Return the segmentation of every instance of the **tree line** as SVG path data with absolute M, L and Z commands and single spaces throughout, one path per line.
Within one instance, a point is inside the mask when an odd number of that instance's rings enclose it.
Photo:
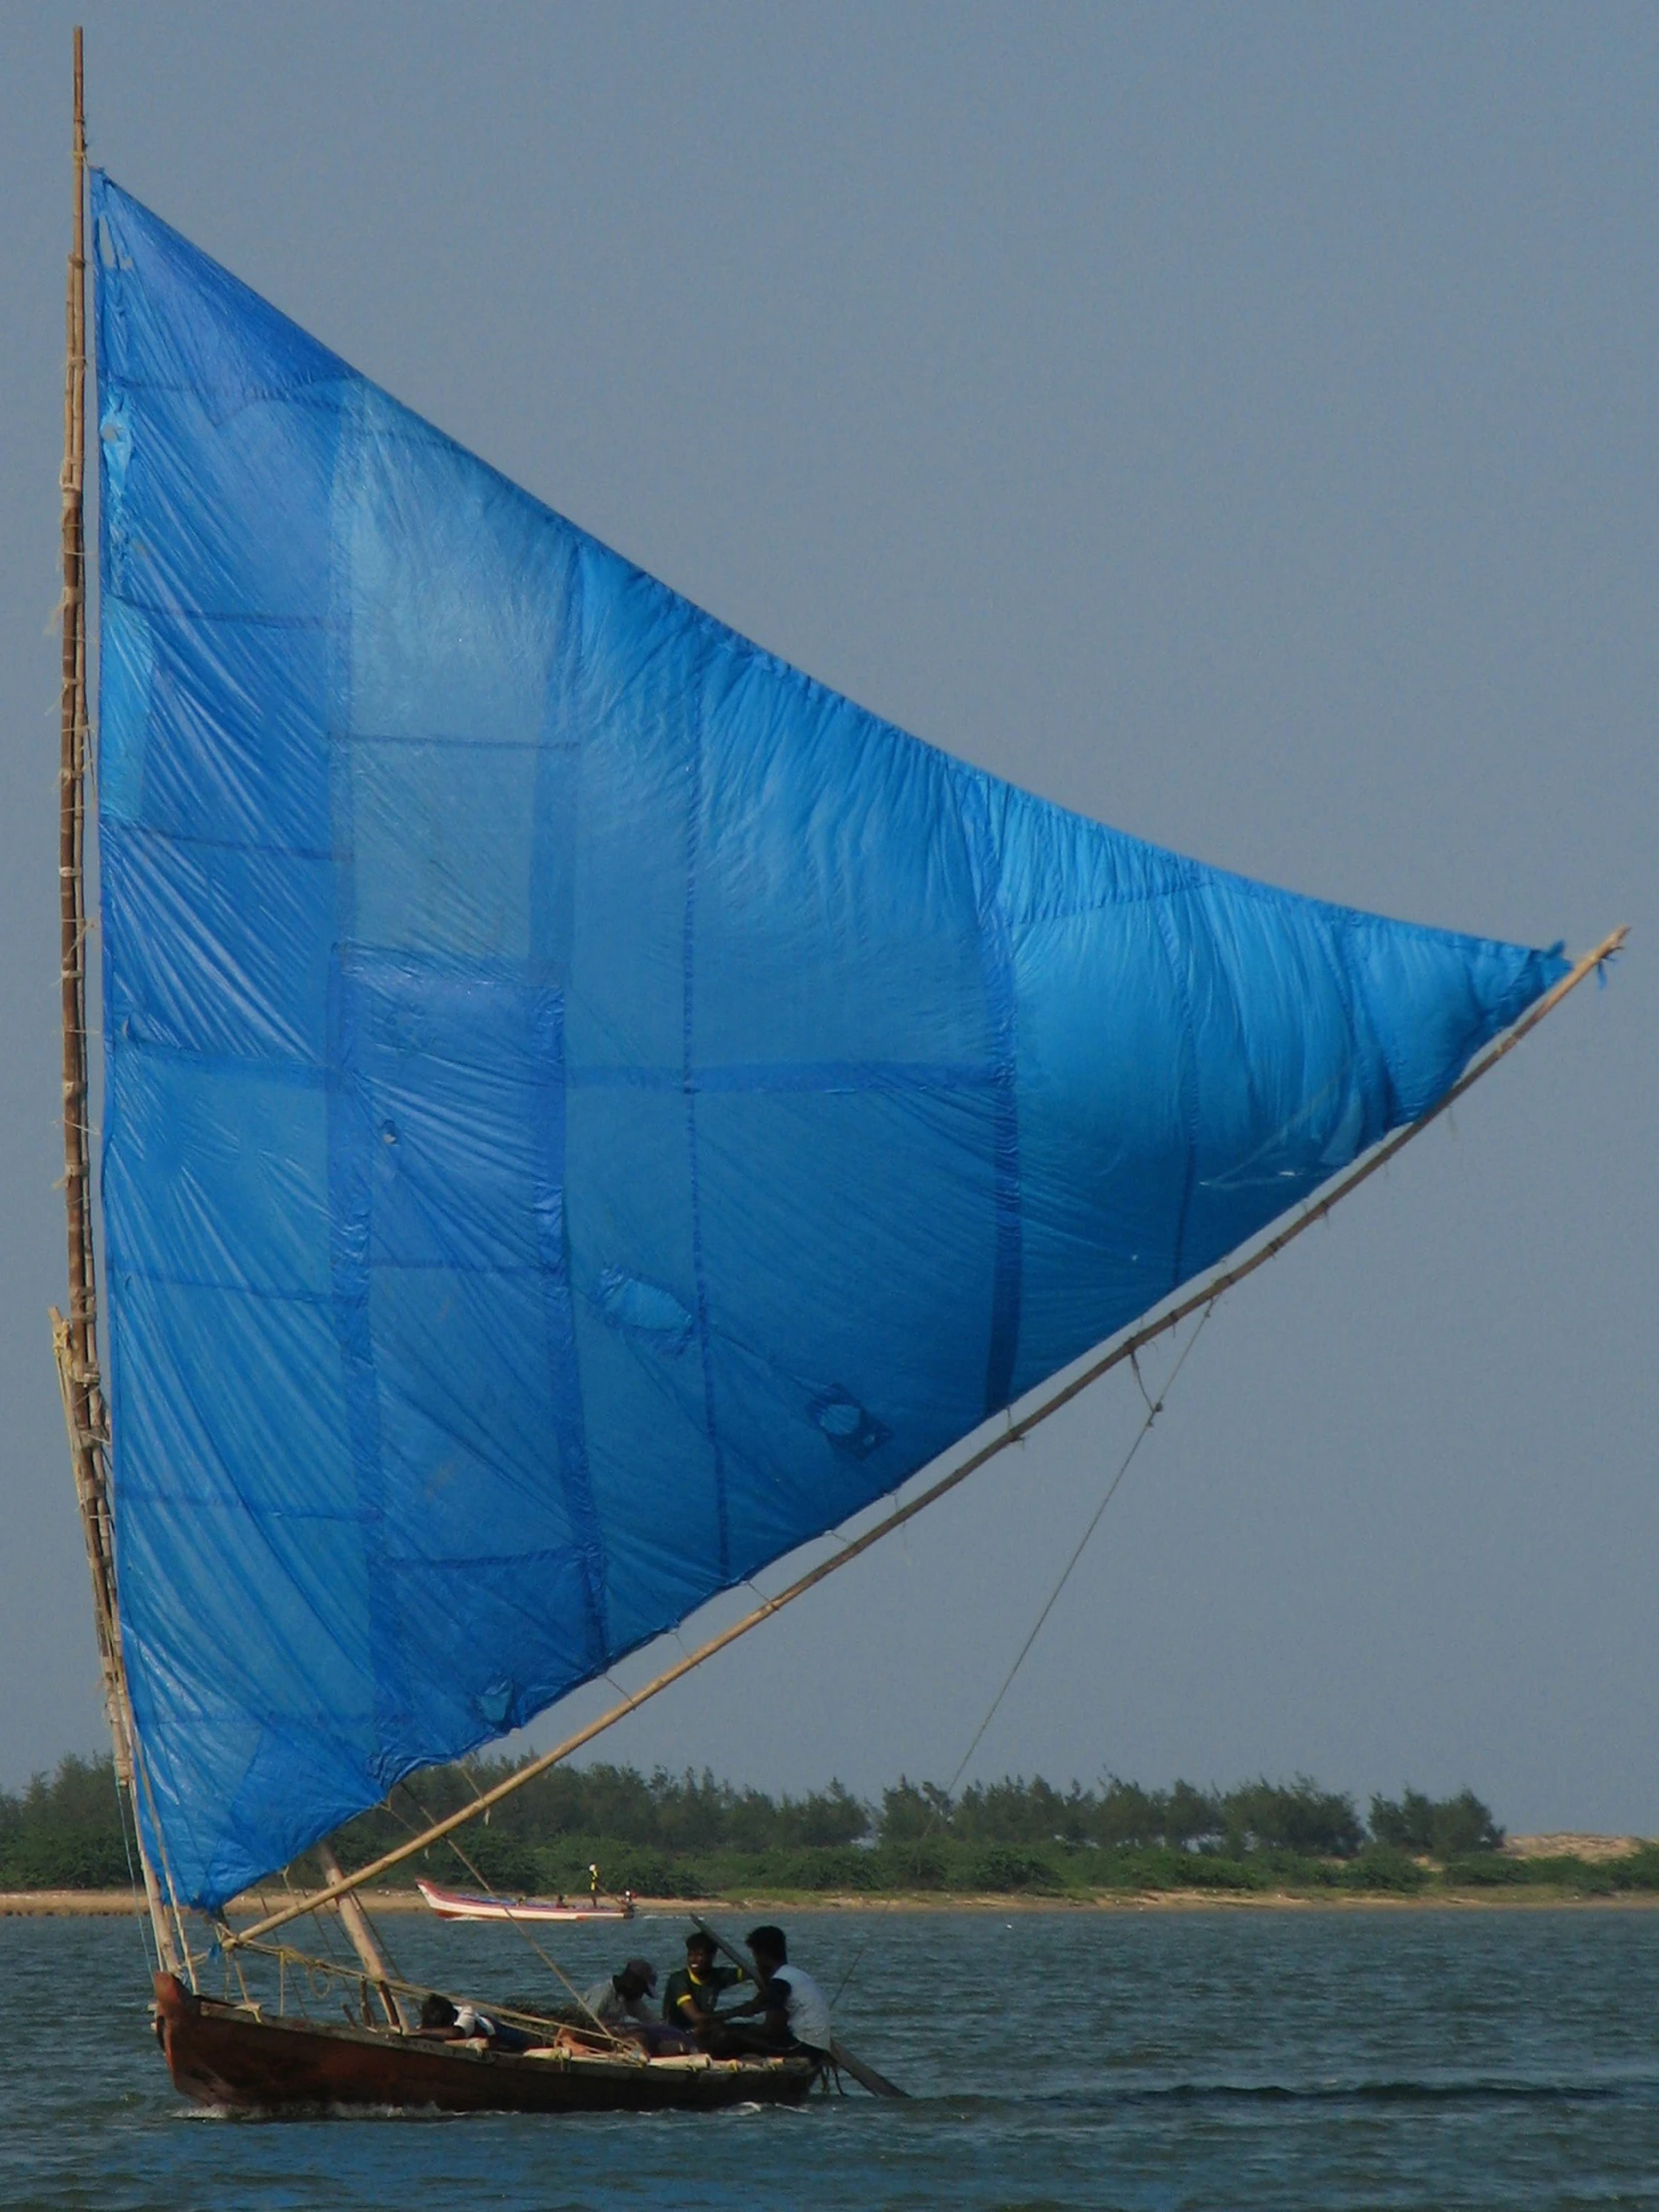
M 953 1797 L 930 1784 L 901 1779 L 869 1804 L 833 1779 L 824 1791 L 776 1797 L 702 1773 L 598 1766 L 554 1768 L 523 1787 L 489 1816 L 495 1837 L 540 1843 L 568 1835 L 674 1850 L 755 1853 L 859 1846 L 888 1851 L 933 1838 L 976 1844 L 1054 1844 L 1101 1849 L 1181 1849 L 1239 1857 L 1269 1849 L 1348 1860 L 1375 1843 L 1439 1860 L 1501 1849 L 1505 1834 L 1470 1788 L 1440 1801 L 1406 1788 L 1397 1801 L 1374 1795 L 1364 1821 L 1351 1794 L 1325 1791 L 1308 1776 L 1277 1784 L 1262 1778 L 1223 1792 L 1178 1781 L 1168 1790 L 1149 1790 L 1114 1777 L 1061 1790 L 1039 1777 L 972 1785 Z M 366 1857 L 394 1847 L 409 1830 L 452 1811 L 516 1771 L 503 1759 L 429 1771 L 393 1793 L 386 1805 L 350 1824 L 346 1843 Z
M 1402 1889 L 1417 1886 L 1419 1862 L 1492 1863 L 1505 1840 L 1489 1809 L 1468 1788 L 1439 1801 L 1407 1788 L 1395 1799 L 1374 1796 L 1363 1819 L 1355 1798 L 1300 1776 L 1285 1784 L 1259 1779 L 1222 1792 L 1181 1781 L 1157 1791 L 1109 1775 L 1093 1788 L 1008 1777 L 951 1794 L 902 1778 L 868 1803 L 837 1782 L 798 1797 L 737 1786 L 704 1772 L 599 1765 L 556 1768 L 530 1782 L 460 1838 L 474 1871 L 493 1886 L 518 1890 L 583 1888 L 590 1859 L 600 1862 L 607 1885 L 652 1894 L 715 1894 L 735 1880 L 803 1890 L 964 1889 L 1049 1890 L 1099 1885 L 1255 1887 L 1272 1878 Z M 121 1887 L 130 1879 L 110 1760 L 69 1758 L 16 1794 L 0 1793 L 0 1889 Z M 425 1771 L 340 1831 L 334 1844 L 347 1867 L 364 1864 L 516 1771 L 512 1760 L 487 1760 Z M 441 1881 L 467 1880 L 467 1869 L 443 1847 L 426 1855 L 422 1871 Z
M 879 1814 L 879 1839 L 890 1844 L 932 1834 L 995 1843 L 1057 1843 L 1108 1849 L 1178 1849 L 1213 1852 L 1236 1859 L 1272 1850 L 1343 1860 L 1355 1858 L 1371 1843 L 1440 1860 L 1501 1849 L 1505 1834 L 1470 1788 L 1439 1802 L 1406 1788 L 1397 1801 L 1374 1795 L 1364 1822 L 1352 1794 L 1322 1790 L 1312 1779 L 1299 1775 L 1290 1785 L 1259 1779 L 1221 1793 L 1178 1780 L 1169 1790 L 1149 1790 L 1112 1776 L 1090 1791 L 1075 1783 L 1063 1794 L 1038 1777 L 971 1786 L 953 1800 L 932 1786 L 901 1782 L 883 1793 Z

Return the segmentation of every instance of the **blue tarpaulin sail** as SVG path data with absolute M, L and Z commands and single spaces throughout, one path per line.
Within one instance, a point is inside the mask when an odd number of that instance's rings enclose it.
M 1221 873 L 1069 814 L 917 743 L 732 633 L 417 419 L 101 177 L 93 185 L 103 508 L 99 788 L 107 1105 L 103 1157 L 118 1556 L 126 1667 L 153 1800 L 142 1812 L 182 1897 L 212 1908 L 427 1764 L 509 1731 L 708 1599 L 896 1485 L 995 1410 L 1142 1313 L 1443 1094 L 1474 1053 L 1564 971 L 1559 956 L 1374 918 Z

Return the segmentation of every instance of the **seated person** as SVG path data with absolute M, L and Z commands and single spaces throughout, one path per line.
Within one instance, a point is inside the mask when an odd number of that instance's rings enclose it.
M 463 2041 L 482 2038 L 493 2048 L 511 2052 L 523 2051 L 536 2045 L 538 2038 L 517 2027 L 495 2020 L 469 2003 L 457 2006 L 448 1998 L 436 1992 L 429 1992 L 423 2001 L 417 2034 L 423 2038 L 442 2041 Z
M 566 2018 L 577 2030 L 641 2044 L 648 2056 L 684 2055 L 697 2049 L 690 2035 L 656 2019 L 648 2000 L 655 1992 L 657 1976 L 649 1961 L 633 1957 L 614 1975 L 590 1988 L 584 1995 L 582 2015 L 567 2011 Z
M 669 1976 L 662 2008 L 663 2021 L 681 2029 L 700 2042 L 715 2026 L 718 2018 L 718 2001 L 722 1992 L 745 1978 L 736 1968 L 717 1964 L 717 1947 L 712 1936 L 698 1929 L 685 1937 L 686 1965 Z
M 726 2016 L 760 2014 L 757 2024 L 722 2025 L 710 2046 L 719 2055 L 739 2055 L 747 2051 L 776 2055 L 797 2050 L 821 2059 L 830 2057 L 833 2040 L 829 2003 L 818 1983 L 801 1967 L 789 1965 L 787 1941 L 783 1930 L 769 1924 L 753 1930 L 747 1940 L 759 1977 L 756 1996 L 731 2008 Z
M 654 1966 L 644 1958 L 634 1957 L 615 1973 L 584 1992 L 582 2001 L 587 2013 L 612 2032 L 652 2022 L 654 2016 L 648 2000 L 656 1991 L 657 1975 Z

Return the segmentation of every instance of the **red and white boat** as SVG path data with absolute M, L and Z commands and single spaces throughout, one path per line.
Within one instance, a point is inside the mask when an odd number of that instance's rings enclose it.
M 560 1923 L 627 1922 L 635 1917 L 636 1907 L 631 1893 L 625 1893 L 620 1900 L 582 1900 L 572 1903 L 563 1898 L 507 1898 L 450 1891 L 419 1879 L 416 1885 L 428 1909 L 445 1921 Z

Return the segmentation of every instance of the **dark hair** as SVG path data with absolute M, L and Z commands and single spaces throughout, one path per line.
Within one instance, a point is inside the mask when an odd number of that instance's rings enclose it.
M 751 1931 L 747 1938 L 748 1945 L 752 1952 L 763 1952 L 784 1964 L 788 1959 L 788 1948 L 786 1936 L 782 1929 L 769 1923 Z
M 423 2000 L 420 2017 L 420 2025 L 424 2030 L 454 2025 L 457 2017 L 455 2005 L 446 1997 L 436 1992 L 429 1992 Z
M 689 1950 L 700 1948 L 711 1953 L 717 1952 L 718 1946 L 713 1936 L 705 1930 L 693 1930 L 685 1938 L 685 1947 Z

